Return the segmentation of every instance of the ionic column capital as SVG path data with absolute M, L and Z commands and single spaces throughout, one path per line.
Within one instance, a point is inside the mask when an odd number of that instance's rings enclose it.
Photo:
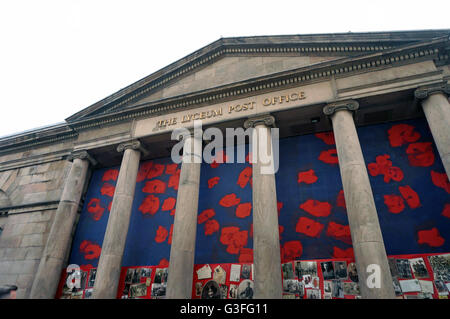
M 355 111 L 360 108 L 359 107 L 359 103 L 355 100 L 346 100 L 344 101 L 334 102 L 327 105 L 323 108 L 323 111 L 325 115 L 329 116 L 333 115 L 336 111 L 342 110 Z
M 72 161 L 75 159 L 88 160 L 91 164 L 92 166 L 96 166 L 98 162 L 85 150 L 77 150 L 79 151 L 74 151 L 68 156 L 67 160 Z
M 253 128 L 257 125 L 262 124 L 269 127 L 275 127 L 275 119 L 272 115 L 268 114 L 267 114 L 259 116 L 248 118 L 244 123 L 244 128 L 246 128 L 246 129 L 251 127 Z
M 119 144 L 117 148 L 117 152 L 121 153 L 125 151 L 127 149 L 131 149 L 140 151 L 144 156 L 148 154 L 148 151 L 144 148 L 139 140 L 129 140 L 131 141 L 124 142 Z
M 430 86 L 422 87 L 419 88 L 415 90 L 414 95 L 416 98 L 421 100 L 424 99 L 428 98 L 431 94 L 438 93 L 444 93 L 448 95 L 450 95 L 450 84 L 444 83 L 438 83 L 440 84 L 435 84 Z

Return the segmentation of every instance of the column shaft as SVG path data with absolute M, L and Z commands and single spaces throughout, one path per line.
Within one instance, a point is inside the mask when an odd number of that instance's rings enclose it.
M 140 151 L 132 148 L 126 148 L 124 152 L 115 191 L 104 239 L 95 282 L 93 294 L 93 298 L 98 299 L 111 299 L 116 298 L 122 263 L 122 259 L 129 226 L 139 164 L 140 156 Z
M 55 297 L 56 292 L 65 260 L 71 245 L 72 235 L 81 196 L 87 178 L 89 163 L 88 159 L 75 158 L 72 165 L 57 209 L 55 213 L 54 219 L 44 251 L 33 283 L 30 295 L 30 299 L 50 299 Z
M 422 101 L 423 110 L 431 131 L 438 150 L 444 167 L 447 174 L 450 178 L 450 104 L 446 96 L 443 92 L 436 92 L 428 96 L 429 97 Z
M 202 149 L 202 139 L 192 136 L 187 136 L 183 148 L 183 158 L 178 189 L 170 257 L 166 298 L 171 299 L 190 299 L 192 294 L 193 273 L 195 252 L 198 205 L 200 181 L 201 159 L 201 155 L 195 152 Z
M 262 163 L 259 153 L 269 155 L 268 159 L 272 165 L 274 160 L 271 139 L 271 129 L 261 122 L 257 122 L 254 126 L 252 143 L 257 145 L 258 155 L 254 153 L 257 148 L 253 148 L 253 163 L 252 167 L 253 225 L 254 275 L 255 298 L 260 299 L 280 299 L 282 296 L 282 288 L 281 267 L 279 233 L 276 189 L 274 172 L 263 171 L 268 168 L 267 164 Z
M 340 170 L 346 202 L 348 216 L 360 286 L 361 296 L 368 299 L 391 298 L 395 297 L 389 266 L 370 183 L 351 111 L 344 109 L 336 111 L 331 117 L 336 144 Z M 373 273 L 368 266 L 373 264 L 378 265 L 380 270 L 380 288 L 370 288 L 367 284 L 367 279 Z

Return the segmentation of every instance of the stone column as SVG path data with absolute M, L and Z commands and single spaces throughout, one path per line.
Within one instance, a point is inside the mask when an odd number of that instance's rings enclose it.
M 365 163 L 357 134 L 352 112 L 360 107 L 357 101 L 343 101 L 324 106 L 324 113 L 331 117 L 339 162 L 341 176 L 347 209 L 348 217 L 359 280 L 362 299 L 395 298 L 392 279 L 378 218 L 377 212 Z M 381 283 L 374 287 L 370 283 Z M 377 273 L 381 275 L 376 278 Z M 373 282 L 372 279 L 378 279 Z
M 88 174 L 89 163 L 96 164 L 95 160 L 91 158 L 86 151 L 79 151 L 71 154 L 68 159 L 73 161 L 69 174 L 66 181 L 48 238 L 31 290 L 30 299 L 50 299 L 55 297 L 62 270 L 65 262 L 66 257 L 70 248 L 72 239 L 72 232 L 75 225 L 80 200 L 86 181 Z
M 139 141 L 132 141 L 120 144 L 117 149 L 118 152 L 124 152 L 112 203 L 110 214 L 102 246 L 93 293 L 93 298 L 98 299 L 112 299 L 116 298 L 122 263 L 122 259 L 127 236 L 131 213 L 141 152 L 144 152 Z
M 183 158 L 180 175 L 177 197 L 174 223 L 167 283 L 166 298 L 171 299 L 190 299 L 192 295 L 193 272 L 195 252 L 197 221 L 200 180 L 200 175 L 202 156 L 201 152 L 202 148 L 202 137 L 194 134 L 184 136 Z
M 429 87 L 420 88 L 415 91 L 415 97 L 422 100 L 422 107 L 429 126 L 446 172 L 450 179 L 450 105 L 447 94 L 450 94 L 450 84 L 440 84 Z
M 250 118 L 244 124 L 244 128 L 253 128 L 252 135 L 252 183 L 253 229 L 254 273 L 254 283 L 255 291 L 254 298 L 261 299 L 278 299 L 282 298 L 282 286 L 279 232 L 277 202 L 275 176 L 273 171 L 274 157 L 271 138 L 271 131 L 270 127 L 274 126 L 275 120 L 273 116 L 267 115 L 258 117 Z M 260 155 L 262 155 L 269 158 L 263 160 Z

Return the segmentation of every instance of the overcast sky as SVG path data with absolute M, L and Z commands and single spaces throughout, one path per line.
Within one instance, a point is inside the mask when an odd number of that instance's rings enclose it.
M 401 0 L 353 1 L 339 1 L 301 0 L 293 1 L 273 0 L 246 1 L 242 0 L 212 1 L 146 1 L 128 0 L 124 1 L 104 0 L 0 0 L 0 137 L 46 125 L 57 123 L 128 85 L 150 74 L 222 37 L 265 35 L 327 33 L 408 30 L 439 29 L 450 28 L 449 18 L 450 5 L 448 0 L 406 1 Z

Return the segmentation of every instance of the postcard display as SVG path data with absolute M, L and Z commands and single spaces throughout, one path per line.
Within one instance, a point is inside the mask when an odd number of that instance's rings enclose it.
M 388 254 L 394 286 L 398 298 L 447 298 L 450 279 L 450 186 L 425 118 L 357 128 L 370 180 L 386 249 Z M 284 298 L 359 298 L 359 289 L 334 138 L 331 131 L 282 139 L 279 145 L 280 161 L 276 179 Z M 247 148 L 245 163 L 224 164 L 217 162 L 202 165 L 192 298 L 252 298 L 253 291 L 252 171 Z M 164 298 L 168 275 L 167 274 L 180 166 L 172 163 L 169 157 L 141 163 L 138 175 L 132 215 L 123 260 L 123 264 L 117 298 Z M 93 174 L 73 242 L 69 263 L 81 266 L 83 283 L 80 291 L 63 289 L 67 274 L 63 272 L 57 297 L 65 298 L 90 298 L 119 167 L 97 170 Z M 215 156 L 224 160 L 234 155 L 229 148 Z

